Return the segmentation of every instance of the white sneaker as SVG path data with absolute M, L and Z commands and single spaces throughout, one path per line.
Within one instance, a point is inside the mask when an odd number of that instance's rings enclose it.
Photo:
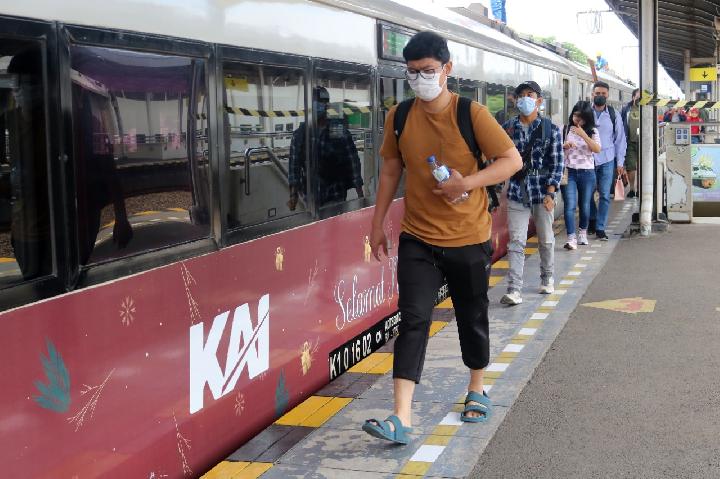
M 577 249 L 577 241 L 576 236 L 573 232 L 573 234 L 569 234 L 568 237 L 567 241 L 564 246 L 565 249 L 569 250 L 573 250 Z
M 582 245 L 589 245 L 588 237 L 587 234 L 587 230 L 581 229 L 579 229 L 578 234 L 578 239 L 577 244 Z
M 550 294 L 554 293 L 555 289 L 554 288 L 554 281 L 551 277 L 548 281 L 543 281 L 539 290 L 540 294 Z
M 512 305 L 517 305 L 522 303 L 523 301 L 522 297 L 519 291 L 510 291 L 501 298 L 501 304 Z

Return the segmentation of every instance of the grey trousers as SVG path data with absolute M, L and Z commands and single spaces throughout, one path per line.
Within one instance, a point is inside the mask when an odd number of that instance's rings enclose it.
M 521 291 L 523 282 L 523 275 L 528 226 L 531 215 L 534 221 L 537 233 L 541 265 L 541 279 L 545 285 L 553 277 L 554 263 L 554 252 L 555 238 L 553 228 L 554 215 L 552 211 L 547 211 L 543 204 L 533 204 L 531 208 L 525 206 L 521 203 L 508 200 L 508 218 L 509 240 L 508 248 L 509 268 L 508 278 L 509 282 L 508 291 Z

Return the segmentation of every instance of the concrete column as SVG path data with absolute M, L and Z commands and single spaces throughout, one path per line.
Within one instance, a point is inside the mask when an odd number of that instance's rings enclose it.
M 690 78 L 691 58 L 691 54 L 689 49 L 684 49 L 684 84 L 685 100 L 691 100 L 691 93 L 692 95 Z
M 657 143 L 657 130 L 656 107 L 652 106 L 642 106 L 641 111 L 640 167 L 641 194 L 640 199 L 640 232 L 642 236 L 647 236 L 651 233 L 654 207 L 654 191 Z M 657 72 L 658 56 L 657 33 L 657 0 L 639 0 L 640 79 L 641 88 L 645 91 L 655 93 L 657 89 Z

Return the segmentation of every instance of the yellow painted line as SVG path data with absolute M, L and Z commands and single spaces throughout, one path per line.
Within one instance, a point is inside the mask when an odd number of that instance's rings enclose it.
M 485 371 L 483 377 L 484 378 L 494 379 L 498 379 L 502 376 L 503 372 L 497 371 L 489 371 L 491 372 Z
M 525 248 L 525 253 L 526 255 L 530 255 L 534 254 L 538 252 L 538 248 Z
M 450 297 L 449 297 L 437 305 L 436 308 L 445 309 L 451 309 L 454 307 L 452 301 Z
M 502 281 L 504 277 L 505 276 L 490 276 L 489 280 L 489 284 L 491 287 L 496 285 Z
M 500 360 L 504 359 L 507 359 L 512 360 L 516 358 L 518 354 L 519 353 L 513 352 L 502 352 L 497 356 L 496 361 L 499 362 L 505 362 Z
M 256 479 L 273 467 L 273 463 L 266 463 L 254 462 L 256 463 L 251 463 L 238 475 L 231 478 L 234 479 Z
M 512 337 L 510 341 L 510 343 L 515 344 L 527 344 L 529 341 L 529 337 L 516 335 L 517 336 Z
M 298 426 L 326 404 L 332 400 L 332 397 L 312 396 L 294 408 L 276 421 L 276 424 L 283 425 Z
M 528 244 L 537 244 L 538 242 L 538 238 L 535 236 L 528 238 L 526 242 Z
M 400 472 L 400 475 L 396 477 L 410 477 L 415 478 L 419 476 L 424 476 L 432 465 L 432 463 L 427 462 L 413 461 L 409 461 L 403 468 Z
M 181 208 L 165 208 L 169 211 L 179 212 L 183 212 L 184 213 L 188 211 L 187 209 Z
M 382 361 L 372 369 L 367 372 L 370 374 L 385 374 L 392 370 L 393 364 L 393 354 L 389 353 L 389 356 Z
M 376 353 L 371 354 L 360 362 L 348 370 L 349 372 L 360 373 L 367 373 L 379 364 L 389 356 L 393 353 Z
M 132 216 L 146 216 L 160 213 L 160 211 L 156 211 L 151 210 L 147 211 L 144 211 L 136 213 Z
M 545 313 L 550 313 L 554 311 L 554 307 L 549 307 L 541 306 L 537 308 L 536 312 Z
M 444 321 L 432 321 L 429 334 L 429 338 L 433 336 L 444 328 L 448 323 Z
M 512 358 L 508 358 L 507 356 L 503 357 L 502 358 L 499 354 L 497 358 L 495 358 L 494 362 L 499 363 L 508 364 L 512 362 Z
M 16 261 L 15 258 L 3 257 L 0 258 L 0 263 L 13 263 Z
M 431 435 L 440 436 L 454 436 L 459 429 L 459 426 L 443 425 L 438 425 L 432 431 Z M 463 400 L 464 402 L 464 395 Z
M 203 479 L 228 479 L 236 477 L 239 477 L 240 472 L 249 466 L 250 462 L 238 462 L 222 461 L 200 478 Z
M 428 445 L 447 446 L 452 438 L 452 436 L 431 435 L 425 440 L 423 444 Z
M 353 398 L 344 398 L 334 397 L 327 403 L 300 424 L 301 426 L 312 427 L 320 427 L 331 418 L 351 402 Z
M 543 320 L 530 320 L 525 323 L 524 323 L 522 327 L 527 328 L 538 328 L 542 326 L 543 322 Z
M 504 269 L 508 269 L 510 267 L 509 265 L 509 261 L 505 260 L 501 260 L 496 262 L 491 266 L 494 268 Z

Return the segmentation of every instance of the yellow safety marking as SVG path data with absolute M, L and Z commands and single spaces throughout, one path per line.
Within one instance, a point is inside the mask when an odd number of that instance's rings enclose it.
M 437 305 L 436 308 L 445 309 L 451 309 L 454 307 L 452 301 L 450 297 L 449 297 Z
M 113 227 L 115 223 L 115 221 L 111 221 L 111 222 L 106 224 L 102 226 L 103 229 Z
M 577 281 L 575 280 L 580 279 L 576 276 L 565 276 L 567 277 L 563 277 L 562 280 L 567 281 Z
M 304 421 L 326 404 L 332 400 L 332 397 L 312 396 L 294 408 L 276 421 L 276 424 L 280 425 L 299 426 Z
M 562 296 L 563 295 L 553 294 L 552 294 L 547 297 L 547 300 L 557 301 L 561 300 Z M 561 288 L 557 288 L 558 291 Z
M 271 110 L 269 110 L 265 113 L 267 113 L 268 117 L 273 118 L 275 118 L 277 116 L 275 112 Z
M 537 244 L 538 242 L 538 238 L 535 236 L 532 237 L 527 239 L 527 244 Z
M 655 310 L 656 300 L 651 300 L 640 297 L 636 297 L 632 298 L 627 298 L 582 304 L 582 306 L 608 310 L 630 314 L 645 313 L 651 313 Z
M 657 102 L 656 105 L 660 107 L 667 105 L 671 100 L 669 99 L 662 99 Z
M 538 248 L 525 248 L 525 253 L 526 255 L 530 255 L 534 254 L 538 252 Z
M 136 213 L 132 216 L 146 216 L 161 213 L 158 211 L 144 211 Z
M 0 263 L 12 263 L 16 261 L 15 258 L 5 257 L 0 257 Z
M 493 360 L 493 362 L 498 363 L 509 364 L 511 363 L 513 358 L 506 357 L 504 357 L 501 355 L 503 354 L 499 355 Z
M 674 107 L 679 108 L 683 107 L 687 102 L 686 100 L 679 100 L 674 106 Z
M 348 370 L 349 372 L 358 373 L 368 373 L 372 369 L 378 365 L 389 356 L 393 353 L 380 353 L 376 352 L 371 354 L 360 362 Z
M 513 337 L 512 337 L 510 341 L 510 343 L 515 344 L 526 344 L 529 342 L 530 338 L 526 336 L 521 336 L 517 335 Z
M 554 312 L 554 307 L 542 306 L 541 306 L 536 309 L 536 312 L 545 313 L 549 313 Z
M 432 463 L 428 462 L 413 461 L 409 461 L 403 468 L 400 472 L 400 477 L 410 477 L 415 478 L 418 476 L 424 476 L 432 465 Z
M 203 479 L 229 479 L 239 477 L 240 472 L 249 466 L 250 462 L 240 462 L 222 461 L 200 478 Z
M 429 334 L 429 338 L 433 336 L 440 331 L 446 326 L 447 326 L 448 322 L 442 321 L 432 321 Z
M 273 467 L 273 463 L 267 463 L 253 462 L 238 475 L 231 479 L 256 479 Z
M 507 359 L 509 360 L 508 362 L 510 362 L 518 356 L 518 352 L 502 352 L 497 356 L 496 361 L 498 362 L 507 362 L 501 360 Z
M 372 374 L 385 374 L 392 370 L 393 366 L 393 354 L 388 354 L 390 355 L 367 373 Z
M 509 261 L 505 260 L 495 262 L 492 266 L 494 268 L 507 269 L 511 266 L 509 266 Z
M 171 208 L 167 208 L 168 211 L 181 212 L 185 213 L 186 212 L 189 210 L 182 208 L 177 208 L 173 207 Z
M 321 426 L 346 406 L 354 399 L 348 398 L 333 397 L 328 403 L 323 406 L 300 424 L 301 426 L 310 427 L 314 427 L 316 428 Z
M 431 435 L 425 440 L 423 444 L 428 445 L 447 446 L 452 438 L 452 436 L 439 436 Z
M 463 412 L 464 408 L 464 396 L 463 398 L 459 403 L 455 403 L 452 408 L 452 412 L 461 413 Z
M 705 101 L 699 101 L 695 104 L 695 108 L 701 109 L 709 102 Z
M 438 425 L 432 431 L 431 435 L 442 436 L 452 436 L 456 434 L 460 426 L 442 425 Z M 464 395 L 462 400 L 464 403 Z
M 489 279 L 489 284 L 491 287 L 496 285 L 502 281 L 504 277 L 505 276 L 491 276 Z
M 530 320 L 525 323 L 524 323 L 522 327 L 529 328 L 538 328 L 542 326 L 543 322 L 543 320 L 539 320 L 535 319 L 537 320 Z
M 499 371 L 485 371 L 483 377 L 483 378 L 494 379 L 498 379 L 502 376 L 503 372 Z

